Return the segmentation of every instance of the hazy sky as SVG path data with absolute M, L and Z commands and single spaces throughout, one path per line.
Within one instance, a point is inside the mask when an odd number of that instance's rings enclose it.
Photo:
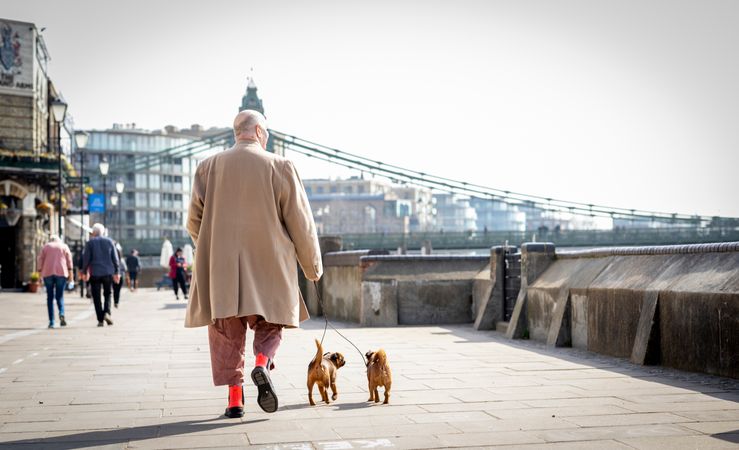
M 3 0 L 2 16 L 47 27 L 43 34 L 52 57 L 50 74 L 65 96 L 79 128 L 106 128 L 115 122 L 134 122 L 146 128 L 199 123 L 208 126 L 230 126 L 243 94 L 251 66 L 272 128 L 317 142 L 414 169 L 513 191 L 583 202 L 661 211 L 739 216 L 739 13 L 739 1 L 713 1 L 419 1 L 114 1 Z M 336 176 L 347 172 L 295 158 L 304 178 Z

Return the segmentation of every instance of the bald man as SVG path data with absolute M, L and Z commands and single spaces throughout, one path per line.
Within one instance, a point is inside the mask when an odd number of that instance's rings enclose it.
M 196 248 L 192 287 L 185 320 L 185 327 L 207 326 L 214 385 L 228 385 L 228 405 L 224 414 L 228 417 L 242 417 L 244 413 L 244 393 L 245 339 L 247 327 L 254 331 L 253 351 L 256 361 L 250 377 L 258 389 L 257 402 L 265 412 L 275 412 L 278 407 L 277 396 L 270 377 L 273 362 L 281 341 L 283 328 L 294 328 L 309 317 L 298 287 L 296 259 L 308 279 L 317 281 L 322 273 L 322 263 L 315 226 L 304 188 L 293 164 L 285 158 L 266 151 L 269 136 L 264 116 L 257 112 L 247 110 L 239 113 L 234 120 L 235 145 L 227 151 L 214 155 L 199 164 L 194 178 L 187 227 Z

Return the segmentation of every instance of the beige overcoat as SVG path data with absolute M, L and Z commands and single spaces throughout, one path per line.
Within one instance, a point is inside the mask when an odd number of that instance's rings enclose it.
M 304 187 L 292 163 L 286 158 L 264 151 L 258 142 L 237 142 L 231 149 L 205 159 L 199 164 L 195 174 L 187 223 L 187 229 L 196 247 L 193 278 L 185 322 L 186 327 L 206 326 L 221 318 L 261 315 L 269 322 L 295 328 L 309 316 L 298 287 L 297 261 L 308 279 L 319 280 L 323 270 L 316 229 Z

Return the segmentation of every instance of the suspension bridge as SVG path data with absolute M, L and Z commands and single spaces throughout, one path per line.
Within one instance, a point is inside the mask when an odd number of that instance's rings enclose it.
M 502 244 L 518 245 L 526 241 L 539 240 L 553 241 L 559 246 L 597 246 L 652 245 L 739 241 L 739 218 L 683 214 L 676 212 L 653 211 L 623 208 L 565 200 L 516 192 L 422 172 L 320 144 L 276 130 L 270 130 L 270 147 L 288 156 L 293 153 L 388 180 L 394 183 L 429 189 L 433 191 L 460 195 L 473 199 L 483 199 L 529 210 L 533 209 L 549 213 L 563 213 L 572 216 L 599 217 L 628 220 L 653 225 L 640 229 L 589 230 L 538 230 L 526 231 L 492 230 L 481 232 L 451 233 L 437 232 L 388 234 L 382 233 L 342 235 L 345 249 L 373 248 L 418 250 L 427 241 L 436 249 L 479 249 Z M 229 128 L 208 136 L 156 152 L 143 154 L 110 169 L 112 173 L 121 175 L 143 171 L 173 158 L 202 156 L 233 145 L 233 134 Z M 121 240 L 126 246 L 139 248 L 145 254 L 155 254 L 159 249 L 159 240 Z

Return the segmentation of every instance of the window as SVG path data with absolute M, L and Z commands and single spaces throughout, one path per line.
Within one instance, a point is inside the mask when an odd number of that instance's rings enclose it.
M 146 189 L 147 187 L 147 175 L 138 173 L 135 176 L 136 181 L 135 186 L 136 188 L 141 189 Z
M 149 211 L 149 225 L 160 225 L 161 220 L 160 219 L 160 212 L 158 211 Z
M 147 223 L 147 213 L 148 212 L 139 210 L 140 211 L 136 211 L 136 225 L 146 225 Z
M 160 194 L 158 193 L 150 193 L 149 196 L 149 207 L 154 208 L 159 208 L 160 206 Z
M 146 192 L 136 192 L 135 197 L 136 195 L 135 206 L 138 208 L 145 208 L 147 205 L 147 196 Z
M 149 189 L 153 189 L 158 190 L 160 189 L 160 175 L 150 174 L 149 177 Z

